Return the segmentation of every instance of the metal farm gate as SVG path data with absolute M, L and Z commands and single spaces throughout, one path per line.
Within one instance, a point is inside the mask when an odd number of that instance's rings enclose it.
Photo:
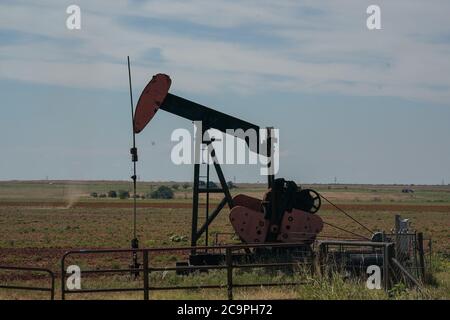
M 322 275 L 329 271 L 337 268 L 341 271 L 347 271 L 356 276 L 366 276 L 367 265 L 378 265 L 382 271 L 383 288 L 388 291 L 393 284 L 401 281 L 419 288 L 426 282 L 427 267 L 431 265 L 426 259 L 431 259 L 431 239 L 424 240 L 422 233 L 400 234 L 385 234 L 385 242 L 327 240 L 319 241 L 315 244 L 316 250 L 307 249 L 299 243 L 245 244 L 208 246 L 128 249 L 75 250 L 66 252 L 61 259 L 60 269 L 61 275 L 60 281 L 61 299 L 66 299 L 68 295 L 95 293 L 132 292 L 140 292 L 145 300 L 151 299 L 151 292 L 161 291 L 207 289 L 226 289 L 228 299 L 233 299 L 234 288 L 286 286 L 296 286 L 308 283 L 302 275 L 316 273 Z M 49 275 L 49 286 L 36 286 L 16 285 L 6 277 L 0 278 L 0 289 L 27 290 L 49 292 L 52 300 L 55 292 L 55 274 L 49 269 L 8 266 L 0 266 L 0 271 L 13 272 L 45 273 Z M 190 283 L 176 282 L 162 283 L 165 275 L 176 273 L 176 279 L 183 279 L 183 275 L 199 275 L 217 271 L 217 282 L 200 283 L 196 280 Z M 69 289 L 66 282 L 73 274 L 67 271 L 68 265 L 79 265 L 83 279 L 83 289 Z M 93 278 L 104 277 L 108 285 L 114 275 L 128 275 L 128 279 L 136 281 L 119 282 L 125 287 L 106 285 L 101 287 L 88 282 Z M 246 270 L 252 270 L 263 275 L 244 282 L 238 278 Z M 138 269 L 131 264 L 127 269 L 120 266 L 130 262 L 132 256 L 137 256 L 140 263 Z M 282 277 L 263 276 L 274 274 L 279 271 L 290 276 Z M 424 241 L 428 241 L 428 252 L 424 251 Z M 178 262 L 183 259 L 187 262 Z
M 150 299 L 150 291 L 205 289 L 227 289 L 227 299 L 233 299 L 233 288 L 280 286 L 291 286 L 304 284 L 304 281 L 237 283 L 232 272 L 239 269 L 253 269 L 257 268 L 272 269 L 294 268 L 302 266 L 311 267 L 313 257 L 312 252 L 303 252 L 300 244 L 277 244 L 247 244 L 216 246 L 177 247 L 165 248 L 135 249 L 83 250 L 69 251 L 61 258 L 61 299 L 65 300 L 67 295 L 87 293 L 116 292 L 142 292 L 144 300 Z M 137 254 L 141 256 L 143 262 L 139 268 L 109 269 L 94 269 L 82 270 L 82 275 L 103 274 L 121 274 L 142 275 L 142 286 L 130 288 L 97 288 L 73 290 L 67 290 L 65 281 L 70 274 L 66 273 L 67 260 L 75 256 L 92 255 L 107 255 L 109 254 Z M 151 282 L 150 275 L 157 272 L 175 272 L 179 274 L 199 273 L 213 270 L 224 270 L 226 275 L 226 283 L 186 285 L 162 286 Z M 218 258 L 218 264 L 190 265 L 186 263 L 169 266 L 159 266 L 152 263 L 153 259 L 163 254 L 175 253 L 186 257 L 193 252 L 200 256 L 206 252 Z M 251 249 L 256 250 L 269 250 L 273 252 L 282 249 L 290 250 L 290 252 L 297 252 L 299 257 L 287 260 L 281 255 L 277 262 L 272 255 L 270 261 L 258 261 L 246 258 L 246 252 Z

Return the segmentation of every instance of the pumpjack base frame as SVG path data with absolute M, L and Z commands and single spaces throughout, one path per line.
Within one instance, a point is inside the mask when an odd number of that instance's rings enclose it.
M 231 256 L 232 263 L 235 265 L 244 264 L 255 264 L 255 268 L 258 264 L 262 266 L 265 264 L 277 262 L 292 262 L 307 261 L 311 263 L 311 266 L 314 258 L 314 253 L 311 246 L 299 243 L 299 247 L 294 247 L 284 248 L 280 247 L 276 248 L 272 248 L 268 243 L 268 248 L 261 248 L 250 250 L 246 250 L 232 253 Z M 194 253 L 190 254 L 187 261 L 178 261 L 176 264 L 177 267 L 195 266 L 213 266 L 224 265 L 226 262 L 226 256 L 224 252 L 215 252 L 215 248 L 213 245 L 211 249 L 199 251 L 199 250 Z M 187 275 L 195 270 L 187 271 L 181 268 L 177 272 L 178 275 Z M 197 269 L 201 272 L 207 272 L 207 269 Z

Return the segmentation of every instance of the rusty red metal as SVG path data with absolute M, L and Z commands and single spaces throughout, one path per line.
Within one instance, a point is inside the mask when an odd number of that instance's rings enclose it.
M 279 226 L 271 224 L 269 220 L 265 218 L 262 206 L 262 201 L 258 199 L 241 194 L 233 198 L 234 206 L 230 212 L 230 221 L 234 229 L 244 243 L 265 243 L 270 228 L 276 228 L 277 235 L 277 241 L 284 242 L 307 242 L 314 241 L 316 237 L 323 229 L 323 220 L 317 215 L 293 208 L 291 212 L 286 211 Z M 265 198 L 268 198 L 266 193 Z
M 284 215 L 281 223 L 279 232 L 277 240 L 283 242 L 288 242 L 311 241 L 315 239 L 317 235 L 322 231 L 323 227 L 323 221 L 318 215 L 309 213 L 293 208 L 291 212 L 286 211 Z
M 251 209 L 243 206 L 234 206 L 230 212 L 230 221 L 234 229 L 241 239 L 243 241 L 246 243 L 264 243 L 267 236 L 269 226 L 269 222 L 264 217 L 264 213 L 260 211 L 256 211 Z
M 261 204 L 263 202 L 259 199 L 242 194 L 239 194 L 233 197 L 233 204 L 236 206 L 241 206 L 249 208 L 255 211 L 261 211 L 262 209 Z
M 134 117 L 134 132 L 137 133 L 141 132 L 150 121 L 156 113 L 159 108 L 163 102 L 168 93 L 171 84 L 171 80 L 169 76 L 165 74 L 160 73 L 153 76 L 151 80 L 144 89 L 139 99 L 136 109 Z

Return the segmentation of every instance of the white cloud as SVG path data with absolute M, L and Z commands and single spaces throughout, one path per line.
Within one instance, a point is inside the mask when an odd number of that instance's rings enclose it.
M 446 14 L 450 8 L 450 2 L 438 1 L 439 5 L 430 5 L 421 1 L 378 1 L 382 11 L 382 31 L 368 31 L 365 27 L 367 1 L 213 1 L 197 0 L 189 2 L 183 1 L 77 1 L 82 11 L 82 30 L 78 32 L 65 30 L 65 6 L 59 1 L 45 0 L 38 7 L 30 2 L 18 2 L 0 5 L 0 29 L 2 33 L 16 31 L 40 36 L 39 41 L 34 41 L 0 44 L 0 77 L 40 83 L 80 87 L 125 88 L 124 65 L 126 55 L 131 55 L 134 63 L 133 73 L 137 82 L 144 84 L 153 73 L 162 71 L 171 74 L 176 90 L 214 93 L 226 88 L 240 93 L 276 90 L 321 93 L 333 92 L 351 95 L 384 95 L 446 103 L 450 103 L 450 85 L 450 23 Z M 206 30 L 222 30 L 230 35 L 227 39 L 198 36 L 180 30 L 176 32 L 164 27 L 153 30 L 138 29 L 117 21 L 126 15 L 157 19 L 168 25 L 181 22 L 195 24 Z M 246 28 L 277 40 L 256 45 L 233 39 L 233 34 Z M 154 47 L 160 50 L 163 61 L 145 61 L 143 57 Z

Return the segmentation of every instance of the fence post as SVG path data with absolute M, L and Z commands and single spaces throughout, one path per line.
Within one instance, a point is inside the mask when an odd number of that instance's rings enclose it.
M 324 275 L 325 267 L 324 268 L 326 257 L 327 257 L 326 246 L 324 243 L 320 243 L 319 245 L 318 254 L 317 265 L 316 272 L 321 276 L 323 276 Z
M 395 255 L 398 260 L 401 262 L 403 257 L 400 255 L 401 251 L 401 246 L 400 242 L 401 242 L 400 228 L 400 224 L 401 216 L 397 214 L 396 216 L 395 214 Z
M 145 250 L 143 252 L 143 272 L 144 280 L 143 278 L 144 286 L 144 300 L 149 300 L 149 282 L 148 263 L 148 252 L 149 251 Z
M 61 300 L 65 300 L 65 256 L 63 256 L 61 263 Z
M 390 270 L 389 270 L 391 258 L 393 257 L 393 247 L 391 243 L 384 245 L 383 252 L 383 274 L 384 286 L 384 290 L 387 291 L 390 289 Z
M 226 256 L 227 276 L 227 284 L 228 298 L 229 300 L 233 300 L 233 281 L 232 276 L 233 268 L 232 261 L 231 248 L 226 247 Z
M 419 266 L 421 273 L 422 282 L 425 282 L 425 265 L 424 258 L 423 239 L 423 233 L 421 232 L 420 231 L 417 235 L 418 248 L 419 254 Z
M 50 273 L 51 279 L 51 300 L 54 300 L 55 292 L 55 277 L 53 273 Z

